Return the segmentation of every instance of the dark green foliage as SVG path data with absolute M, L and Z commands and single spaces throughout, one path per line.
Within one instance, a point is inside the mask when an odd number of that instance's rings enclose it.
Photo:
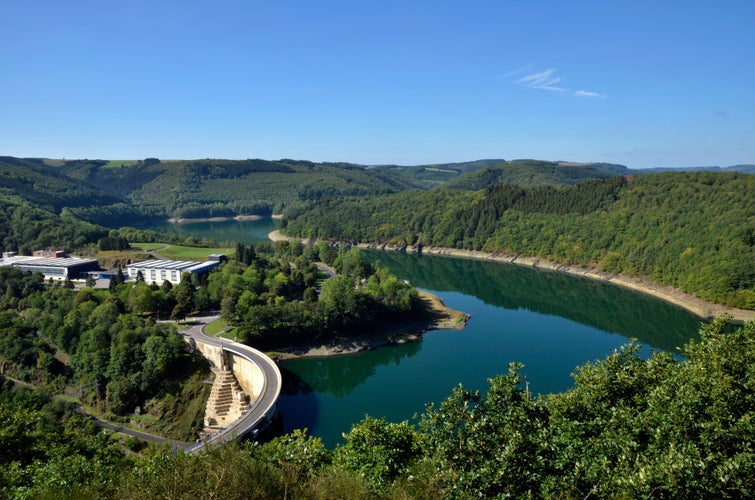
M 239 339 L 252 344 L 291 342 L 308 342 L 313 340 L 355 335 L 381 328 L 388 322 L 408 321 L 419 312 L 419 299 L 415 289 L 381 269 L 374 269 L 358 248 L 352 248 L 338 253 L 319 244 L 315 246 L 277 242 L 274 249 L 267 245 L 260 245 L 249 255 L 251 247 L 237 246 L 237 255 L 246 260 L 253 256 L 248 266 L 235 259 L 220 267 L 220 272 L 209 275 L 207 291 L 211 306 L 219 308 L 223 319 L 237 326 L 236 333 Z M 319 295 L 315 287 L 320 274 L 314 262 L 321 255 L 331 256 L 336 254 L 336 265 L 344 271 L 323 281 Z M 294 259 L 292 264 L 286 259 Z
M 331 451 L 300 430 L 264 445 L 230 446 L 197 455 L 163 452 L 128 459 L 100 432 L 58 403 L 48 403 L 47 394 L 14 390 L 0 377 L 0 495 L 9 497 L 190 498 L 398 498 L 577 497 L 750 498 L 755 490 L 755 322 L 732 329 L 724 317 L 702 327 L 699 340 L 684 347 L 681 361 L 666 353 L 657 353 L 644 361 L 633 344 L 576 370 L 573 389 L 534 400 L 515 363 L 507 374 L 491 378 L 485 394 L 459 387 L 439 405 L 430 405 L 417 426 L 367 417 L 345 434 L 346 443 Z M 0 268 L 1 301 L 18 304 L 0 314 L 0 352 L 5 373 L 21 367 L 34 379 L 49 366 L 44 360 L 50 342 L 68 345 L 75 371 L 68 376 L 78 377 L 83 392 L 95 401 L 104 397 L 112 411 L 128 411 L 153 384 L 164 385 L 179 368 L 174 362 L 184 343 L 173 331 L 124 312 L 107 291 L 86 289 L 77 294 L 61 286 L 45 287 L 38 276 Z M 259 254 L 250 267 L 229 260 L 208 284 L 210 295 L 238 285 L 244 292 L 262 293 L 290 270 L 270 255 Z M 396 290 L 395 278 L 378 269 L 362 287 L 375 293 Z M 116 285 L 116 292 L 129 293 L 130 285 Z M 184 283 L 169 290 L 145 290 L 166 293 L 191 285 Z M 287 303 L 270 297 L 281 308 Z M 69 339 L 68 331 L 82 333 Z M 304 247 L 302 257 L 313 252 Z
M 598 168 L 592 164 L 580 165 L 565 165 L 554 162 L 549 162 L 529 160 L 521 160 L 517 161 L 504 162 L 478 170 L 459 177 L 446 183 L 445 187 L 452 189 L 459 189 L 475 191 L 497 184 L 508 183 L 526 187 L 541 185 L 572 185 L 585 180 L 610 178 L 621 174 Z
M 127 250 L 131 248 L 131 247 L 128 241 L 125 237 L 121 236 L 117 234 L 111 234 L 103 238 L 98 241 L 98 249 L 102 251 L 117 250 Z
M 200 160 L 164 162 L 151 158 L 136 162 L 126 162 L 120 165 L 100 160 L 77 160 L 64 162 L 62 166 L 51 166 L 43 160 L 0 157 L 0 197 L 12 200 L 16 204 L 24 202 L 54 213 L 67 212 L 79 219 L 112 228 L 133 224 L 135 220 L 159 217 L 194 218 L 209 217 L 226 217 L 242 214 L 268 215 L 305 202 L 337 196 L 361 196 L 396 192 L 417 187 L 406 179 L 354 165 L 335 163 L 316 163 L 292 160 L 269 161 L 263 160 Z
M 393 423 L 367 416 L 364 420 L 352 426 L 351 430 L 345 434 L 346 444 L 335 449 L 334 465 L 365 478 L 372 487 L 378 491 L 398 478 L 407 474 L 410 467 L 421 455 L 420 436 L 408 422 Z
M 548 409 L 534 400 L 522 387 L 518 371 L 522 366 L 514 364 L 507 375 L 489 379 L 488 393 L 484 396 L 477 392 L 469 392 L 458 386 L 437 408 L 430 404 L 420 426 L 427 435 L 427 451 L 435 462 L 442 483 L 448 495 L 461 498 L 498 496 L 520 498 L 537 497 L 544 478 L 550 474 L 552 448 L 548 444 L 549 430 Z
M 256 258 L 256 254 L 254 248 L 251 244 L 247 246 L 242 243 L 237 243 L 235 255 L 235 259 L 239 262 L 247 266 L 251 264 Z
M 58 214 L 65 208 L 108 205 L 124 201 L 123 199 L 109 192 L 105 189 L 98 189 L 91 185 L 85 184 L 65 176 L 61 170 L 49 167 L 43 161 L 34 159 L 22 159 L 10 157 L 0 157 L 0 194 L 15 195 L 26 200 L 35 206 Z M 98 163 L 82 160 L 82 164 Z
M 414 166 L 382 165 L 371 167 L 372 169 L 408 180 L 414 184 L 427 189 L 439 186 L 468 172 L 472 172 L 489 166 L 505 162 L 505 160 L 499 159 L 486 159 L 468 162 L 437 164 Z
M 105 224 L 103 214 L 108 213 L 122 226 L 130 210 L 143 216 L 202 217 L 232 216 L 239 214 L 251 214 L 268 215 L 286 206 L 299 204 L 303 201 L 343 195 L 352 196 L 395 192 L 409 187 L 408 182 L 354 165 L 286 160 L 275 161 L 257 160 L 231 161 L 227 160 L 153 161 L 148 160 L 119 166 L 99 164 L 92 162 L 68 162 L 59 170 L 69 177 L 90 185 L 99 186 L 128 201 L 126 205 L 98 203 L 96 208 L 76 211 L 80 217 Z M 166 185 L 170 191 L 166 197 Z
M 108 229 L 81 221 L 76 218 L 66 208 L 60 215 L 32 206 L 26 201 L 14 196 L 8 196 L 0 193 L 0 245 L 5 252 L 11 250 L 23 255 L 30 255 L 35 250 L 50 248 L 61 249 L 69 252 L 97 242 L 101 238 L 108 236 Z
M 77 487 L 82 484 L 103 485 L 112 481 L 129 466 L 122 453 L 109 444 L 104 434 L 100 434 L 85 418 L 77 414 L 66 404 L 49 400 L 49 394 L 17 388 L 0 376 L 0 470 L 0 496 L 7 498 L 23 498 L 32 497 L 42 491 L 55 492 L 57 496 L 74 496 Z
M 659 496 L 673 498 L 694 496 L 739 498 L 751 496 L 755 488 L 755 455 L 752 448 L 755 441 L 755 425 L 751 422 L 755 411 L 755 374 L 752 368 L 754 359 L 755 324 L 750 323 L 730 333 L 724 333 L 726 321 L 719 319 L 701 329 L 701 341 L 687 345 L 682 353 L 688 358 L 679 364 L 667 354 L 657 354 L 647 361 L 640 360 L 633 346 L 615 353 L 603 361 L 582 367 L 575 377 L 575 388 L 563 394 L 552 396 L 549 401 L 556 468 L 547 488 L 581 496 L 590 493 L 603 497 L 622 496 Z
M 135 286 L 114 284 L 112 291 L 85 289 L 77 293 L 61 285 L 43 287 L 40 275 L 21 272 L 13 268 L 1 267 L 0 272 L 0 286 L 6 291 L 0 300 L 14 304 L 14 308 L 0 312 L 0 361 L 4 372 L 36 383 L 53 385 L 60 390 L 66 385 L 78 387 L 82 399 L 117 414 L 128 413 L 148 399 L 169 388 L 169 382 L 181 373 L 191 361 L 181 337 L 177 334 L 173 325 L 151 321 L 122 310 L 122 301 L 114 294 L 123 293 L 132 313 L 152 313 L 162 301 L 168 301 L 162 306 L 170 311 L 169 298 L 189 309 L 193 291 L 190 284 L 180 284 L 167 295 L 162 289 L 153 290 L 143 282 Z M 60 351 L 70 359 L 70 365 L 64 365 L 56 355 Z
M 282 226 L 288 234 L 344 241 L 444 247 L 518 255 L 539 256 L 556 262 L 599 268 L 607 272 L 640 275 L 711 301 L 743 308 L 755 308 L 755 246 L 755 229 L 755 179 L 753 175 L 695 172 L 654 174 L 629 178 L 617 177 L 601 181 L 587 181 L 568 188 L 548 186 L 526 188 L 500 183 L 477 192 L 438 190 L 352 200 L 331 200 L 289 213 Z

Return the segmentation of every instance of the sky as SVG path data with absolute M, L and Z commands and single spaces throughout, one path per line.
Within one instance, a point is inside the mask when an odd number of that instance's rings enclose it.
M 730 165 L 755 162 L 755 0 L 606 0 L 380 1 L 132 0 L 122 2 L 67 0 L 3 0 L 0 4 L 0 154 L 21 157 L 124 159 L 254 158 L 411 165 L 466 161 L 487 158 L 619 163 L 631 168 Z

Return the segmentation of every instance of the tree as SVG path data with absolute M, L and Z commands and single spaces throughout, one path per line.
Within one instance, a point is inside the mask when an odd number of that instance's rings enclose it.
M 538 496 L 543 476 L 549 472 L 550 457 L 548 409 L 532 399 L 529 393 L 520 387 L 520 364 L 512 363 L 509 367 L 509 373 L 488 380 L 489 385 L 487 394 L 483 395 L 476 391 L 468 391 L 459 386 L 437 408 L 430 404 L 419 425 L 428 435 L 428 452 L 433 459 L 439 476 L 449 495 L 461 497 L 478 497 L 509 496 L 517 498 Z
M 384 418 L 378 419 L 368 416 L 364 420 L 352 426 L 351 430 L 345 436 L 346 444 L 336 449 L 334 459 L 335 464 L 366 478 L 373 487 L 378 490 L 393 481 L 408 470 L 410 465 L 421 456 L 420 439 L 415 430 L 405 421 L 397 424 L 387 422 Z
M 154 298 L 152 289 L 143 282 L 139 282 L 134 285 L 129 294 L 128 301 L 131 311 L 137 314 L 142 314 L 154 312 L 156 309 L 156 304 Z
M 187 281 L 182 281 L 174 290 L 172 295 L 174 298 L 176 303 L 171 314 L 172 319 L 182 319 L 195 310 L 195 290 L 192 284 Z
M 357 247 L 351 247 L 349 250 L 341 254 L 336 260 L 334 266 L 343 274 L 355 278 L 365 278 L 369 276 L 374 272 L 369 262 L 366 258 L 363 251 Z
M 323 304 L 326 314 L 338 321 L 343 320 L 348 314 L 356 312 L 357 307 L 355 286 L 353 278 L 343 275 L 337 275 L 328 279 L 323 283 L 319 298 L 319 301 Z

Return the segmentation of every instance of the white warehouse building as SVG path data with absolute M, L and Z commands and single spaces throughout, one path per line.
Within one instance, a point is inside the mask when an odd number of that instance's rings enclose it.
M 89 272 L 99 269 L 98 261 L 94 259 L 88 259 L 76 257 L 67 257 L 63 251 L 36 251 L 33 256 L 18 256 L 13 252 L 3 252 L 0 262 L 0 266 L 8 266 L 15 267 L 23 271 L 42 273 L 46 279 L 62 280 L 66 279 L 81 279 L 86 278 Z
M 210 260 L 205 262 L 187 261 L 157 260 L 147 260 L 127 265 L 128 279 L 136 279 L 140 271 L 146 283 L 153 283 L 161 284 L 166 280 L 174 284 L 180 284 L 182 273 L 195 273 L 199 275 L 203 274 L 220 265 L 225 256 L 221 256 L 214 254 L 210 256 Z

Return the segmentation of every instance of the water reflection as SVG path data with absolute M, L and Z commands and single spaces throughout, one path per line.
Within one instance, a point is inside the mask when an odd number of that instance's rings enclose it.
M 383 366 L 397 365 L 403 360 L 416 355 L 421 350 L 422 339 L 414 342 L 389 348 L 382 348 L 355 354 L 303 359 L 290 360 L 285 363 L 284 384 L 282 394 L 288 396 L 300 394 L 307 394 L 312 391 L 319 393 L 328 393 L 339 399 L 346 396 L 359 386 L 375 375 L 377 368 Z M 290 377 L 290 381 L 286 381 L 286 377 Z
M 143 229 L 149 229 L 170 234 L 211 238 L 218 242 L 241 242 L 247 244 L 258 244 L 262 242 L 269 241 L 268 234 L 279 227 L 279 220 L 267 217 L 257 220 L 233 220 L 173 223 L 166 221 L 154 221 L 138 226 Z
M 650 296 L 608 283 L 572 275 L 503 263 L 466 259 L 383 252 L 369 252 L 369 257 L 380 262 L 398 276 L 411 281 L 415 286 L 440 291 L 454 291 L 474 296 L 488 304 L 511 310 L 523 309 L 551 316 L 558 316 L 607 332 L 615 333 L 662 350 L 672 351 L 687 342 L 697 331 L 702 320 L 691 313 Z
M 340 442 L 342 432 L 348 431 L 349 425 L 357 422 L 367 413 L 378 414 L 365 400 L 365 395 L 349 397 L 358 388 L 365 389 L 381 367 L 398 366 L 401 361 L 412 357 L 421 351 L 422 340 L 403 345 L 378 349 L 356 354 L 326 357 L 289 360 L 280 364 L 283 382 L 279 405 L 283 421 L 283 432 L 291 432 L 295 429 L 305 429 L 322 438 L 329 447 Z M 366 398 L 373 401 L 388 401 L 385 394 L 378 392 L 384 388 L 390 397 L 400 396 L 400 390 L 397 386 L 390 387 L 382 380 L 374 384 L 381 389 L 369 389 Z M 399 411 L 399 418 L 405 418 L 403 412 Z M 409 396 L 416 399 L 416 392 Z

